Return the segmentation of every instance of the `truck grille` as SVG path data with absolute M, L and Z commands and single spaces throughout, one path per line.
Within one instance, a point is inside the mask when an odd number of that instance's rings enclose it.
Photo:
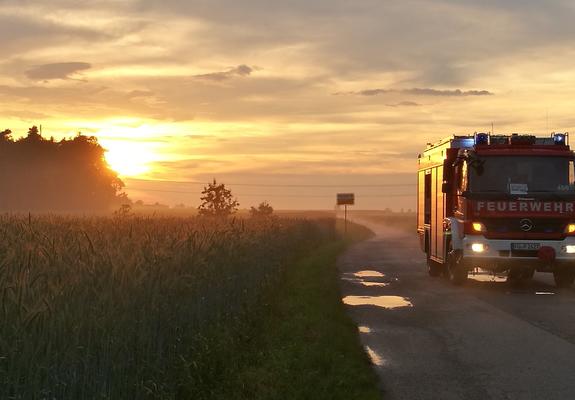
M 530 233 L 559 234 L 563 233 L 566 225 L 565 221 L 562 219 L 536 218 L 495 218 L 493 219 L 486 219 L 482 221 L 484 224 L 488 233 L 495 233 L 499 234 L 504 233 Z M 530 220 L 531 229 L 526 230 L 522 229 L 522 225 L 524 225 L 525 220 Z

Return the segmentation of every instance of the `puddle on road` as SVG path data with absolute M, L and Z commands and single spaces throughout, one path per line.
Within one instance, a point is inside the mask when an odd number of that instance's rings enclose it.
M 473 274 L 469 273 L 469 279 L 476 281 L 483 282 L 506 282 L 508 277 L 504 276 L 488 274 Z
M 363 286 L 372 287 L 385 287 L 389 285 L 389 283 L 383 282 L 372 282 L 360 281 L 356 283 L 359 283 L 363 285 Z
M 377 271 L 369 270 L 364 270 L 364 271 L 345 273 L 342 279 L 346 281 L 359 284 L 368 287 L 385 287 L 390 284 L 387 282 L 379 282 L 365 279 L 368 278 L 383 278 L 386 276 L 382 273 Z
M 376 366 L 383 366 L 385 363 L 384 359 L 378 354 L 372 348 L 368 346 L 365 346 L 365 349 L 372 363 Z
M 364 271 L 360 271 L 353 273 L 353 275 L 359 278 L 374 277 L 384 277 L 384 274 L 380 272 L 372 270 L 362 270 Z
M 370 328 L 366 326 L 359 326 L 358 329 L 360 333 L 370 333 L 372 332 L 371 328 Z
M 385 287 L 389 285 L 389 283 L 385 282 L 379 282 L 367 281 L 360 279 L 355 278 L 343 277 L 342 280 L 362 285 L 368 287 Z
M 367 305 L 371 305 L 376 306 L 387 309 L 393 309 L 405 307 L 413 307 L 413 305 L 407 298 L 400 296 L 347 296 L 343 298 L 344 304 L 354 306 Z

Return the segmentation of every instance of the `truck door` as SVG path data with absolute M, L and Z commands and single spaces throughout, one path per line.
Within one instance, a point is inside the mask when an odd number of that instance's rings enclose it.
M 463 162 L 456 170 L 457 187 L 457 200 L 456 209 L 458 218 L 463 218 L 465 211 L 465 200 L 462 195 L 467 189 L 468 183 L 468 169 L 467 162 Z
M 426 170 L 424 178 L 424 196 L 423 200 L 424 206 L 424 216 L 425 246 L 425 250 L 428 256 L 432 255 L 431 254 L 431 232 L 430 228 L 431 220 L 431 199 L 432 195 L 431 191 L 432 177 L 431 170 Z
M 424 188 L 424 224 L 428 226 L 431 222 L 431 179 L 432 175 L 430 170 L 425 171 Z
M 436 168 L 437 175 L 435 182 L 435 195 L 436 201 L 435 208 L 436 212 L 433 229 L 436 231 L 436 239 L 435 244 L 436 244 L 434 256 L 438 259 L 435 260 L 439 262 L 444 262 L 445 256 L 445 244 L 444 242 L 445 238 L 443 224 L 445 216 L 445 195 L 442 190 L 443 174 L 443 165 Z

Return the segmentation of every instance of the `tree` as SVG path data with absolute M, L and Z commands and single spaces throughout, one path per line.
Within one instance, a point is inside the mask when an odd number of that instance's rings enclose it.
M 37 126 L 32 126 L 30 129 L 29 127 L 27 139 L 31 141 L 40 141 L 43 139 L 40 134 L 38 129 Z
M 209 216 L 226 217 L 236 212 L 239 205 L 238 201 L 232 196 L 231 190 L 227 189 L 224 184 L 217 184 L 215 178 L 212 183 L 209 183 L 207 187 L 204 187 L 201 199 L 202 203 L 198 208 L 200 215 Z
M 99 145 L 97 138 L 86 136 L 80 134 L 74 138 L 57 141 L 44 139 L 35 126 L 29 129 L 27 136 L 13 140 L 10 130 L 0 131 L 0 211 L 99 211 L 110 210 L 130 201 L 122 190 L 124 184 L 106 162 L 104 149 Z
M 12 131 L 9 129 L 5 129 L 4 131 L 0 131 L 0 142 L 5 142 L 12 141 L 12 136 L 11 138 Z
M 265 201 L 261 203 L 260 203 L 257 208 L 252 206 L 250 210 L 250 213 L 252 217 L 260 217 L 258 218 L 265 217 L 263 218 L 272 216 L 274 211 L 273 207 L 266 201 Z

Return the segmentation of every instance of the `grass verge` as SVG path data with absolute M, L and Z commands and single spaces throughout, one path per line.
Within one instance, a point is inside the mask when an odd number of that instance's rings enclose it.
M 286 270 L 283 281 L 274 292 L 269 294 L 261 314 L 245 334 L 241 347 L 224 370 L 218 385 L 212 393 L 211 398 L 224 399 L 358 399 L 365 400 L 382 398 L 377 386 L 377 379 L 368 359 L 360 344 L 357 328 L 348 316 L 341 301 L 336 262 L 337 257 L 351 242 L 367 237 L 370 233 L 367 229 L 357 225 L 351 225 L 347 238 L 320 247 L 311 255 L 300 260 Z

